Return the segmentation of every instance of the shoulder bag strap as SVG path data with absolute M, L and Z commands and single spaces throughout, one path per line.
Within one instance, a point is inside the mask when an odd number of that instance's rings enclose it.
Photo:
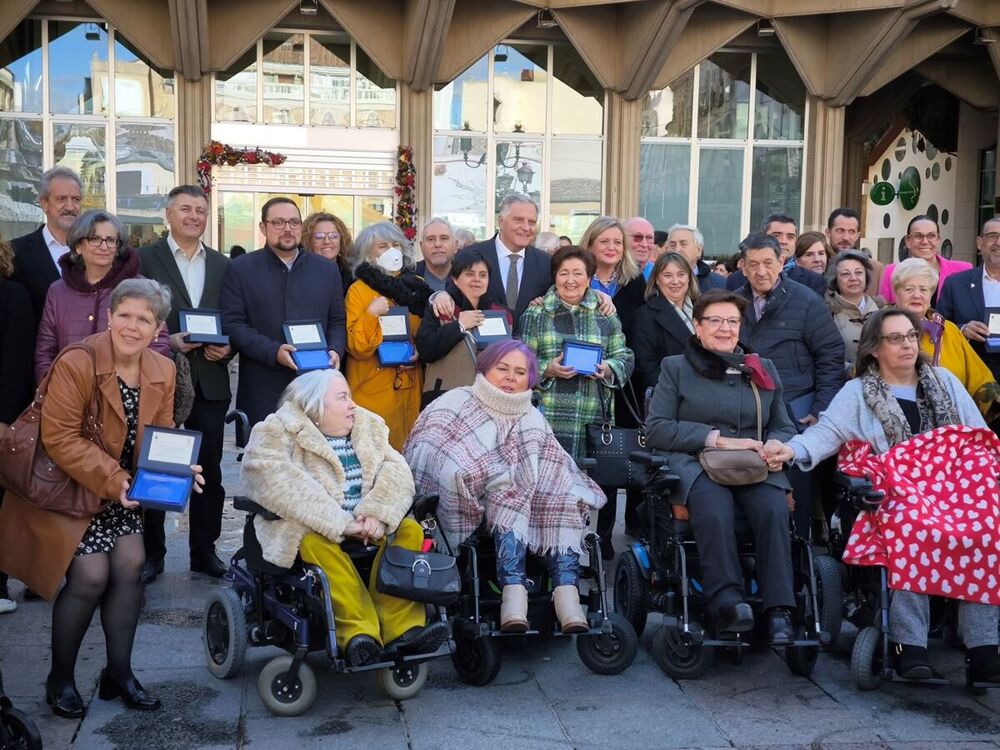
M 762 410 L 761 401 L 757 385 L 751 380 L 750 383 L 754 396 L 756 408 L 757 440 L 762 442 Z
M 96 368 L 96 354 L 93 348 L 81 343 L 69 344 L 62 350 L 53 361 L 38 387 L 36 397 L 40 405 L 47 395 L 48 387 L 52 371 L 58 361 L 68 352 L 74 349 L 84 349 L 90 357 L 94 375 L 93 387 L 84 422 L 82 426 L 88 434 L 84 435 L 104 449 L 101 437 L 103 429 L 101 403 Z

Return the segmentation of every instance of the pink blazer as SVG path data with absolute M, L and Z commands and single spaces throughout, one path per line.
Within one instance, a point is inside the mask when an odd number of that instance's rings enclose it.
M 951 260 L 939 255 L 938 259 L 940 268 L 938 289 L 937 291 L 939 296 L 944 282 L 950 276 L 959 272 L 971 269 L 973 265 L 964 261 Z M 892 287 L 892 278 L 897 262 L 885 266 L 881 282 L 879 293 L 884 299 L 891 303 L 896 302 Z

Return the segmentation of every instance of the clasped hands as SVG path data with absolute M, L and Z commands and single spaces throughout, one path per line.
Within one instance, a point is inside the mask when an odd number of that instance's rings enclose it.
M 794 452 L 792 448 L 778 440 L 771 439 L 764 443 L 758 440 L 746 438 L 726 438 L 720 436 L 716 442 L 716 448 L 731 450 L 755 450 L 767 464 L 769 471 L 778 471 L 782 469 L 783 465 L 794 457 Z
M 371 541 L 376 542 L 380 540 L 385 536 L 387 528 L 385 524 L 374 517 L 368 516 L 358 516 L 350 521 L 345 528 L 343 533 L 345 537 L 351 537 L 359 539 L 366 545 Z

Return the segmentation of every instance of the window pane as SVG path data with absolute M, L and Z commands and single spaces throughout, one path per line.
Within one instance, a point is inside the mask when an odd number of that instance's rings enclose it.
M 468 129 L 474 131 L 485 131 L 487 126 L 488 57 L 484 56 L 453 81 L 435 91 L 433 97 L 433 117 L 435 130 L 453 130 Z
M 0 111 L 42 113 L 42 56 L 41 45 L 42 21 L 26 20 L 21 22 L 0 46 Z
M 249 252 L 259 248 L 258 240 L 257 221 L 259 214 L 254 214 L 254 197 L 252 193 L 223 192 L 219 195 L 219 222 L 220 250 L 226 253 L 230 252 L 232 246 L 239 245 Z
M 497 141 L 496 146 L 496 190 L 494 212 L 496 214 L 504 197 L 513 192 L 527 194 L 540 204 L 541 190 L 544 183 L 542 172 L 542 144 L 538 142 L 519 142 Z
M 644 100 L 642 118 L 642 135 L 652 137 L 691 137 L 692 108 L 694 73 L 693 69 L 665 88 L 649 92 Z
M 51 112 L 57 114 L 108 114 L 108 35 L 104 24 L 49 21 L 49 79 Z
M 388 220 L 392 220 L 393 212 L 393 201 L 391 197 L 385 196 L 366 196 L 360 198 L 360 216 L 357 225 L 363 227 L 375 223 Z
M 486 198 L 488 165 L 486 156 L 487 140 L 482 137 L 449 137 L 439 136 L 434 138 L 434 161 L 432 186 L 433 214 L 447 218 L 455 227 L 468 229 L 479 239 L 484 239 L 486 231 Z
M 227 71 L 216 73 L 215 102 L 215 121 L 255 122 L 257 118 L 257 104 L 256 45 L 254 45 Z
M 42 122 L 36 120 L 0 119 L 0 238 L 9 240 L 35 230 L 44 219 L 38 203 L 37 186 L 42 173 Z
M 741 205 L 743 162 L 743 149 L 717 149 L 703 148 L 700 152 L 698 188 L 698 210 L 697 225 L 705 237 L 705 257 L 721 257 L 734 253 L 741 238 Z
M 554 140 L 552 144 L 549 208 L 549 229 L 559 235 L 566 235 L 578 241 L 588 225 L 601 214 L 602 182 L 602 143 L 595 141 L 576 141 Z
M 300 34 L 267 33 L 263 40 L 262 77 L 263 93 L 263 122 L 278 124 L 303 124 L 304 113 L 304 37 Z
M 776 50 L 772 53 L 758 53 L 755 101 L 755 138 L 781 140 L 803 139 L 806 90 L 790 60 L 782 50 Z
M 354 220 L 354 200 L 352 196 L 334 195 L 313 195 L 308 198 L 307 209 L 309 214 L 321 212 L 333 214 L 342 220 L 353 233 L 355 225 Z M 307 242 L 309 238 L 303 237 L 303 244 Z
M 359 46 L 355 45 L 356 49 L 357 81 L 356 125 L 360 127 L 396 128 L 396 82 L 384 74 Z
M 174 104 L 174 80 L 172 74 L 166 77 L 144 61 L 140 54 L 126 39 L 116 32 L 115 39 L 115 108 L 118 116 L 137 117 L 151 117 L 173 118 L 175 109 Z
M 105 168 L 106 158 L 106 125 L 55 123 L 53 127 L 55 165 L 68 167 L 79 175 L 83 184 L 82 209 L 106 208 Z
M 163 215 L 167 195 L 174 185 L 174 126 L 170 124 L 126 124 L 116 128 L 116 165 L 117 213 L 123 223 L 132 246 L 138 247 L 151 241 L 165 228 Z
M 310 119 L 312 125 L 350 127 L 350 43 L 344 37 L 314 36 L 310 38 Z
M 546 74 L 547 45 L 509 45 L 505 44 L 497 46 L 494 57 L 494 85 L 493 118 L 495 132 L 521 132 L 544 133 L 546 114 Z
M 770 213 L 783 213 L 793 217 L 799 217 L 801 204 L 802 166 L 802 149 L 797 147 L 792 148 L 776 147 L 755 147 L 753 151 L 753 162 L 750 227 L 758 227 Z
M 748 134 L 751 55 L 742 53 L 717 53 L 701 64 L 698 98 L 698 136 L 705 138 L 727 138 L 746 139 Z
M 603 131 L 603 113 L 604 89 L 573 47 L 568 44 L 555 44 L 553 50 L 553 114 L 552 133 L 559 134 L 601 135 Z
M 690 170 L 691 146 L 684 144 L 644 143 L 641 147 L 640 176 L 640 215 L 647 218 L 657 229 L 666 230 L 675 223 L 688 224 L 688 210 L 690 187 Z

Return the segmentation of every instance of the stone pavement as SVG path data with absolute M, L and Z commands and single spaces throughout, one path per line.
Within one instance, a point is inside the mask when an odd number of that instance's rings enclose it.
M 859 750 L 863 748 L 981 750 L 1000 748 L 1000 690 L 978 698 L 957 687 L 916 688 L 890 684 L 875 692 L 860 693 L 850 683 L 845 652 L 823 654 L 811 679 L 791 676 L 775 649 L 752 651 L 739 667 L 721 658 L 701 680 L 677 682 L 665 676 L 648 655 L 655 621 L 651 618 L 635 664 L 623 675 L 601 678 L 581 665 L 570 639 L 507 645 L 499 678 L 486 688 L 469 687 L 459 682 L 448 660 L 433 661 L 428 682 L 418 697 L 401 704 L 383 698 L 371 675 L 339 676 L 324 672 L 321 659 L 314 660 L 320 695 L 307 714 L 294 718 L 273 718 L 260 702 L 255 684 L 261 667 L 278 649 L 250 649 L 243 673 L 228 681 L 215 680 L 205 666 L 199 627 L 203 604 L 216 581 L 187 571 L 186 519 L 170 518 L 166 573 L 150 587 L 136 642 L 134 664 L 138 678 L 165 702 L 157 713 L 128 712 L 119 701 L 103 702 L 96 698 L 96 678 L 105 658 L 98 617 L 85 642 L 78 667 L 77 684 L 90 708 L 82 722 L 53 717 L 44 702 L 44 681 L 49 662 L 50 606 L 43 602 L 21 602 L 16 614 L 0 616 L 0 667 L 12 701 L 38 721 L 47 748 L 172 750 L 191 748 L 353 748 L 362 744 L 382 749 L 423 748 L 811 748 L 815 750 Z M 963 681 L 961 654 L 937 642 L 931 657 L 953 682 Z M 219 549 L 223 557 L 238 548 L 243 519 L 229 508 Z M 227 490 L 231 495 L 243 492 L 231 447 L 227 452 Z M 12 584 L 20 600 L 20 584 Z

